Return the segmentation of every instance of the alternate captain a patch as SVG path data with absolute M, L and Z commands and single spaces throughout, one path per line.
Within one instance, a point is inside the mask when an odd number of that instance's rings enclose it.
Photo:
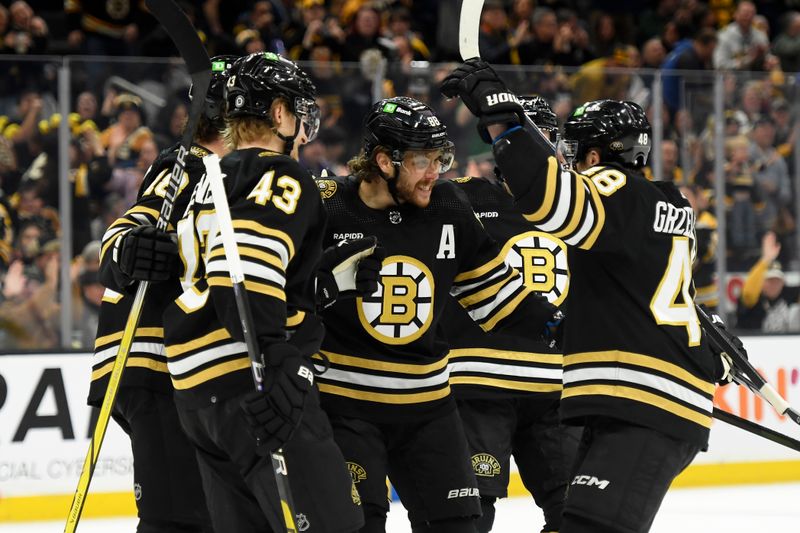
M 476 476 L 487 477 L 493 477 L 499 475 L 501 471 L 501 467 L 500 464 L 495 457 L 487 453 L 480 453 L 472 456 L 472 460 L 471 460 L 473 469 Z

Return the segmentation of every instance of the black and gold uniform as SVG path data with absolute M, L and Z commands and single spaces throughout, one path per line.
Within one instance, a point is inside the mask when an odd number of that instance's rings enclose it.
M 288 152 L 294 140 L 268 133 L 274 128 L 269 117 L 272 102 L 280 97 L 283 117 L 297 126 L 315 111 L 314 88 L 306 74 L 290 62 L 270 52 L 243 57 L 232 66 L 226 89 L 228 137 L 235 140 L 233 151 L 221 159 L 220 165 L 254 327 L 252 333 L 266 362 L 264 396 L 272 393 L 268 381 L 283 371 L 281 363 L 270 365 L 269 355 L 290 347 L 311 366 L 310 357 L 318 347 L 323 328 L 315 313 L 315 273 L 321 256 L 326 214 L 313 177 L 293 158 L 258 145 L 283 146 Z M 255 388 L 208 176 L 204 177 L 193 191 L 189 206 L 177 226 L 183 291 L 164 314 L 166 355 L 179 417 L 196 452 L 212 520 L 216 531 L 285 531 L 280 500 L 268 449 L 259 448 L 241 404 Z M 298 528 L 317 533 L 347 533 L 357 530 L 363 522 L 358 495 L 333 437 L 330 423 L 319 405 L 318 392 L 313 385 L 303 401 L 301 421 L 283 447 L 291 484 Z M 239 142 L 253 146 L 235 149 Z
M 454 298 L 449 300 L 442 322 L 444 332 L 450 346 L 449 359 L 450 383 L 465 430 L 480 491 L 483 515 L 478 522 L 478 532 L 489 531 L 493 523 L 495 498 L 506 496 L 509 479 L 510 458 L 512 453 L 524 485 L 544 512 L 545 520 L 543 531 L 558 531 L 568 478 L 578 443 L 576 431 L 559 424 L 558 409 L 562 386 L 562 356 L 559 350 L 533 337 L 500 333 L 488 334 L 476 326 Z M 507 263 L 520 271 L 527 287 L 544 296 L 554 305 L 563 306 L 569 289 L 569 277 L 566 245 L 557 238 L 535 229 L 522 215 L 505 186 L 493 179 L 465 177 L 453 180 L 467 196 L 473 209 L 487 231 L 499 244 Z
M 697 216 L 695 229 L 697 237 L 697 252 L 693 268 L 693 276 L 696 292 L 694 300 L 696 304 L 705 306 L 711 310 L 715 310 L 719 306 L 718 287 L 716 276 L 717 238 L 717 221 L 715 216 L 707 210 L 702 210 Z
M 696 248 L 694 211 L 672 182 L 648 182 L 638 171 L 648 155 L 650 127 L 640 106 L 626 102 L 601 101 L 588 103 L 576 109 L 565 125 L 565 141 L 576 141 L 580 173 L 560 170 L 551 149 L 534 132 L 517 127 L 495 141 L 494 152 L 499 166 L 527 220 L 570 245 L 570 294 L 564 340 L 564 387 L 561 403 L 562 419 L 586 425 L 565 506 L 563 528 L 570 531 L 647 531 L 671 482 L 707 444 L 713 406 L 715 364 L 695 312 L 692 266 Z M 600 164 L 589 163 L 599 154 Z
M 349 465 L 362 499 L 368 531 L 384 528 L 388 504 L 385 497 L 385 479 L 388 474 L 407 510 L 414 531 L 471 531 L 473 518 L 479 514 L 478 491 L 448 378 L 447 345 L 440 329 L 448 298 L 455 298 L 479 327 L 487 331 L 510 329 L 541 337 L 556 309 L 525 285 L 519 272 L 507 264 L 495 241 L 485 231 L 462 192 L 452 182 L 434 180 L 452 161 L 452 144 L 447 140 L 446 129 L 428 106 L 410 98 L 400 97 L 376 102 L 365 120 L 365 146 L 357 165 L 367 169 L 380 160 L 393 168 L 394 177 L 381 177 L 372 169 L 318 182 L 329 216 L 324 245 L 347 239 L 374 235 L 386 252 L 375 294 L 334 304 L 323 312 L 326 334 L 319 357 L 329 368 L 318 378 L 324 407 L 331 417 L 337 441 Z M 367 205 L 364 199 L 372 193 L 382 194 L 382 204 Z M 414 196 L 423 186 L 425 202 Z
M 149 526 L 152 531 L 165 531 L 171 527 L 186 527 L 188 531 L 208 531 L 210 527 L 196 459 L 189 441 L 180 427 L 172 396 L 172 387 L 167 369 L 164 345 L 163 310 L 180 292 L 180 284 L 174 280 L 151 285 L 144 301 L 142 311 L 123 374 L 112 416 L 130 437 L 134 459 L 134 485 L 141 530 Z M 106 231 L 101 244 L 100 279 L 106 287 L 100 308 L 88 402 L 97 408 L 102 403 L 134 298 L 132 291 L 137 285 L 127 285 L 114 258 L 115 246 L 127 232 L 139 226 L 156 224 L 177 154 L 176 148 L 162 153 L 149 170 L 142 184 L 137 202 Z M 201 157 L 210 153 L 196 144 L 186 158 L 186 171 L 183 176 L 168 230 L 174 232 L 174 225 L 187 205 L 191 191 L 204 172 Z

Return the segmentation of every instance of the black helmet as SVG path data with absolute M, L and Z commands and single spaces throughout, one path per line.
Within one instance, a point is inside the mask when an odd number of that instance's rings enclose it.
M 225 97 L 228 117 L 253 116 L 269 119 L 271 106 L 275 98 L 282 97 L 287 101 L 290 111 L 302 121 L 305 126 L 308 139 L 312 140 L 318 132 L 320 120 L 320 113 L 315 101 L 316 89 L 309 76 L 293 62 L 271 52 L 259 52 L 242 57 L 233 64 L 225 89 Z M 297 134 L 287 140 L 293 141 Z
M 208 89 L 205 97 L 204 116 L 210 121 L 221 127 L 225 108 L 224 93 L 224 88 L 228 78 L 229 72 L 233 62 L 237 60 L 239 56 L 227 55 L 214 56 L 211 60 L 211 69 L 212 73 Z M 189 101 L 193 99 L 194 85 L 189 87 Z
M 564 144 L 573 145 L 578 160 L 583 159 L 590 148 L 600 148 L 602 162 L 615 162 L 635 168 L 642 167 L 646 164 L 651 147 L 651 128 L 644 111 L 638 104 L 626 101 L 606 100 L 599 100 L 586 103 L 575 109 L 564 125 Z
M 402 161 L 404 152 L 408 150 L 443 150 L 442 173 L 451 167 L 453 156 L 453 144 L 448 139 L 446 126 L 441 123 L 431 108 L 418 100 L 408 97 L 396 97 L 377 101 L 366 116 L 363 123 L 364 145 L 364 153 L 369 158 L 377 146 L 382 146 L 390 150 L 392 159 L 396 163 Z
M 549 134 L 551 141 L 555 142 L 558 131 L 558 124 L 556 116 L 548 102 L 540 96 L 536 95 L 528 95 L 524 96 L 520 96 L 519 100 L 527 117 L 541 130 Z

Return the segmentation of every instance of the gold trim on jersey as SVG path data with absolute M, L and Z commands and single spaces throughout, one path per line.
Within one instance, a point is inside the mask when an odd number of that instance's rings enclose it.
M 578 228 L 586 207 L 586 190 L 582 181 L 578 179 L 574 184 L 574 206 L 572 212 L 572 216 L 568 224 L 563 229 L 553 232 L 552 235 L 557 238 L 560 238 L 574 234 Z
M 286 272 L 280 258 L 268 252 L 247 246 L 239 245 L 238 247 L 240 256 L 254 258 L 262 261 L 280 270 L 281 274 Z M 208 261 L 217 257 L 225 257 L 225 252 L 224 247 L 218 247 L 211 251 L 208 257 Z
M 702 379 L 695 376 L 679 366 L 655 357 L 628 352 L 614 350 L 612 351 L 604 351 L 569 354 L 564 356 L 564 362 L 565 372 L 569 370 L 567 367 L 580 364 L 601 362 L 614 364 L 619 363 L 640 366 L 646 371 L 651 368 L 670 375 L 689 384 L 708 395 L 713 396 L 715 391 L 715 384 Z
M 160 327 L 140 327 L 135 330 L 134 338 L 141 337 L 150 337 L 163 339 L 164 333 L 164 329 Z M 118 332 L 95 338 L 95 350 L 100 347 L 122 339 L 124 331 L 118 331 Z
M 320 350 L 320 354 L 324 355 L 333 364 L 373 370 L 407 374 L 414 374 L 418 375 L 434 373 L 446 367 L 448 362 L 446 357 L 433 363 L 425 364 L 396 363 L 340 354 L 322 350 Z M 318 354 L 314 354 L 313 359 L 322 359 Z
M 593 228 L 586 240 L 578 247 L 585 250 L 591 249 L 599 236 L 604 226 L 605 220 L 605 208 L 599 193 L 594 183 L 588 179 L 582 180 L 588 185 L 594 208 L 595 219 L 593 223 Z
M 490 387 L 539 393 L 559 392 L 563 390 L 562 383 L 536 383 L 532 382 L 516 381 L 509 379 L 493 378 L 473 376 L 457 376 L 451 376 L 449 380 L 451 385 L 455 386 L 470 385 L 480 385 Z
M 292 315 L 287 317 L 286 322 L 286 326 L 289 328 L 293 328 L 299 326 L 304 320 L 307 312 L 302 311 L 298 311 Z
M 246 291 L 262 294 L 273 297 L 285 302 L 286 298 L 284 290 L 278 288 L 273 286 L 246 280 L 245 279 L 244 284 Z M 217 276 L 212 277 L 208 276 L 207 281 L 209 287 L 222 287 L 233 288 L 233 283 L 229 277 Z
M 475 293 L 469 295 L 458 300 L 463 307 L 469 307 L 479 302 L 489 299 L 497 294 L 502 287 L 514 278 L 519 275 L 519 272 L 511 269 L 505 277 Z
M 202 348 L 212 343 L 222 340 L 230 339 L 232 338 L 225 328 L 220 328 L 203 336 L 181 344 L 176 344 L 168 345 L 166 348 L 167 357 L 175 357 L 196 349 Z
M 320 382 L 319 387 L 320 392 L 360 400 L 378 403 L 395 404 L 414 404 L 428 402 L 438 400 L 447 397 L 451 393 L 449 385 L 437 390 L 419 393 L 404 394 L 400 392 L 386 393 L 381 393 L 356 390 Z
M 630 387 L 619 385 L 600 385 L 583 385 L 566 387 L 562 393 L 562 400 L 579 396 L 585 396 L 598 395 L 615 397 L 647 404 L 656 407 L 676 416 L 683 418 L 709 429 L 713 418 L 709 415 L 704 415 L 680 404 L 653 393 Z
M 534 213 L 523 215 L 525 219 L 531 222 L 536 223 L 540 222 L 551 213 L 555 199 L 557 184 L 558 169 L 560 168 L 556 159 L 552 156 L 548 158 L 548 167 L 545 187 L 545 191 L 542 203 Z
M 485 322 L 479 324 L 484 331 L 490 331 L 502 320 L 512 313 L 526 297 L 534 291 L 522 284 L 523 290 L 509 302 L 507 303 L 488 320 Z
M 295 256 L 295 249 L 294 244 L 290 236 L 286 233 L 282 231 L 267 227 L 255 221 L 238 219 L 233 221 L 233 225 L 234 229 L 242 229 L 254 231 L 258 233 L 279 239 L 286 245 L 289 253 L 289 261 Z
M 168 369 L 166 363 L 160 362 L 150 358 L 144 357 L 128 357 L 126 364 L 126 368 L 134 368 L 132 367 L 145 368 L 157 372 L 168 373 Z M 111 372 L 116 360 L 116 356 L 99 368 L 91 372 L 91 380 L 94 381 L 103 377 Z
M 457 349 L 451 349 L 448 355 L 450 360 L 468 357 L 476 357 L 498 359 L 513 361 L 520 361 L 537 363 L 561 365 L 563 361 L 563 355 L 555 353 L 536 353 L 495 349 L 481 348 L 459 348 Z
M 112 304 L 116 304 L 126 296 L 122 293 L 111 290 L 113 289 L 105 288 L 102 298 L 102 302 L 107 302 Z
M 454 278 L 454 283 L 458 284 L 462 284 L 466 281 L 474 279 L 482 276 L 501 265 L 505 264 L 505 256 L 501 253 L 494 258 L 479 267 L 469 271 L 460 273 Z
M 184 390 L 192 388 L 202 383 L 239 370 L 250 368 L 250 360 L 246 357 L 241 358 L 225 362 L 206 369 L 185 378 L 178 379 L 173 376 L 172 379 L 173 387 L 177 390 Z

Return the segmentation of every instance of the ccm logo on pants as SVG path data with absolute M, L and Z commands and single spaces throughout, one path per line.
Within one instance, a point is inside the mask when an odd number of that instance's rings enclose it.
M 596 476 L 578 475 L 573 480 L 570 485 L 580 485 L 595 486 L 599 488 L 600 490 L 604 490 L 611 482 L 607 480 L 599 480 Z

